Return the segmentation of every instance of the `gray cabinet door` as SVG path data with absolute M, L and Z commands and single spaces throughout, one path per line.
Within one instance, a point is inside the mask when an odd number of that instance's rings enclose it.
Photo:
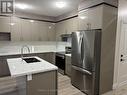
M 6 58 L 4 57 L 0 57 L 0 77 L 9 76 L 10 75 L 8 66 L 6 60 Z
M 27 82 L 27 95 L 57 95 L 57 71 L 50 71 L 52 72 L 47 72 L 33 75 L 32 78 L 32 80 Z
M 67 56 L 66 57 L 66 66 L 65 73 L 69 76 L 71 76 L 71 57 Z
M 1 56 L 0 59 L 0 77 L 3 77 L 11 75 L 10 74 L 9 68 L 7 63 L 7 59 L 10 58 L 17 58 L 21 56 L 19 55 L 12 55 L 8 56 Z
M 51 52 L 47 53 L 40 53 L 36 55 L 46 61 L 48 61 L 50 63 L 55 64 L 55 53 Z

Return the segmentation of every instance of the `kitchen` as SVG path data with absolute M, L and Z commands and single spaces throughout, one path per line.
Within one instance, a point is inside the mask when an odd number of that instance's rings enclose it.
M 126 89 L 126 82 L 127 78 L 122 76 L 127 76 L 122 71 L 119 64 L 120 59 L 125 62 L 124 56 L 125 56 L 122 50 L 122 57 L 121 57 L 120 47 L 121 35 L 119 31 L 121 31 L 121 18 L 124 18 L 123 21 L 126 25 L 126 17 L 120 14 L 122 10 L 127 8 L 123 5 L 127 3 L 125 0 L 118 1 L 116 0 L 75 0 L 75 2 L 72 0 L 34 0 L 14 0 L 14 12 L 10 14 L 2 13 L 2 11 L 6 11 L 1 9 L 0 20 L 0 95 L 65 95 L 121 95 L 121 93 L 127 93 L 127 90 L 123 91 L 123 89 Z M 1 0 L 5 3 L 6 0 Z M 125 67 L 127 65 L 122 65 Z

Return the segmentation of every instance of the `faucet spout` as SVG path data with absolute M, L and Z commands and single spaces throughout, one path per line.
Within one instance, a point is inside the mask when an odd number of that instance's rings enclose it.
M 28 51 L 28 53 L 30 53 L 30 49 L 29 46 L 25 45 L 23 47 L 22 45 L 21 52 L 21 57 L 23 61 L 24 48 L 25 50 L 25 47 Z

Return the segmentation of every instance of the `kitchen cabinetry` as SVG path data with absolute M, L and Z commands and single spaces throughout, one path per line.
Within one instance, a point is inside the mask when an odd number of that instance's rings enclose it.
M 67 20 L 67 27 L 66 25 L 68 32 L 67 30 L 67 34 L 71 34 L 71 33 L 76 31 L 77 29 L 77 23 L 78 25 L 77 21 L 78 17 L 77 17 Z
M 55 23 L 47 23 L 48 25 L 48 41 L 55 41 L 56 39 L 56 34 L 55 27 Z
M 30 20 L 26 20 L 22 19 L 22 33 L 23 41 L 54 41 L 55 39 L 55 28 L 53 24 L 48 22 L 36 21 L 31 22 Z
M 55 41 L 56 39 L 56 37 L 55 24 L 54 24 L 50 22 L 36 21 L 37 20 L 31 21 L 33 20 L 23 19 L 18 17 L 12 16 L 13 17 L 5 16 L 0 16 L 0 32 L 11 33 L 11 41 Z
M 18 95 L 57 95 L 57 71 L 50 71 L 46 72 L 34 74 L 30 75 L 32 76 L 32 79 L 30 80 L 28 80 L 28 76 L 24 76 L 18 77 L 16 79 L 17 89 L 16 93 L 17 91 Z
M 6 57 L 0 57 L 0 77 L 9 76 L 10 75 L 9 71 L 6 60 Z
M 38 21 L 39 33 L 39 40 L 42 41 L 55 41 L 56 36 L 55 29 L 55 24 L 47 22 L 44 22 Z
M 21 31 L 22 36 L 22 40 L 25 41 L 38 41 L 39 39 L 39 31 L 38 22 L 36 21 L 32 22 L 29 20 L 27 20 L 21 19 L 21 29 L 22 33 Z
M 31 41 L 38 41 L 39 39 L 39 28 L 38 23 L 39 25 L 38 21 L 33 21 L 35 22 L 30 22 L 31 34 Z
M 32 26 L 30 21 L 28 20 L 21 19 L 21 29 L 22 35 L 21 40 L 24 41 L 31 41 L 32 39 Z
M 76 18 L 73 18 L 63 21 L 56 23 L 56 39 L 57 41 L 61 41 L 61 35 L 64 34 L 71 34 L 71 33 L 76 31 L 78 27 L 78 21 L 77 23 L 78 17 L 74 17 Z
M 39 53 L 35 55 L 43 59 L 44 60 L 48 61 L 50 63 L 55 64 L 55 53 L 51 52 L 47 53 Z
M 12 32 L 10 30 L 10 20 L 11 22 L 10 17 L 4 16 L 0 16 L 0 32 L 10 32 L 8 33 Z
M 66 67 L 65 72 L 68 76 L 71 76 L 71 56 L 66 56 L 65 60 L 66 59 L 65 65 L 66 63 Z
M 38 21 L 39 33 L 39 41 L 47 41 L 48 39 L 48 30 L 47 32 L 48 26 L 47 27 L 46 22 L 44 22 Z
M 16 17 L 11 17 L 11 40 L 14 41 L 21 41 L 22 34 L 21 31 L 21 23 L 20 25 L 21 21 L 20 18 Z
M 51 72 L 46 72 L 37 74 L 33 74 L 32 76 L 32 80 L 31 81 L 27 81 L 27 90 L 26 88 L 27 92 L 27 95 L 57 95 L 57 71 L 49 71 Z
M 61 35 L 63 34 L 67 34 L 67 31 L 65 25 L 65 21 L 61 21 L 63 22 L 56 23 L 56 39 L 57 41 L 61 41 Z
M 78 20 L 78 30 L 82 30 L 93 29 L 102 29 L 103 15 L 103 5 L 102 5 L 92 8 L 87 9 L 79 12 L 78 17 L 79 15 Z

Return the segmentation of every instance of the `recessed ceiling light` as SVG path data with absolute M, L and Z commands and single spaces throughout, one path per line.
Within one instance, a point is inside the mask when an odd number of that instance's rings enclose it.
M 49 30 L 50 29 L 53 27 L 49 26 Z
M 16 24 L 14 23 L 10 23 L 11 26 L 14 26 Z
M 79 16 L 80 19 L 86 19 L 88 17 L 84 16 Z
M 60 8 L 64 8 L 66 6 L 66 2 L 65 2 L 59 1 L 61 2 L 56 2 L 56 7 Z
M 30 22 L 34 22 L 34 20 L 30 20 Z
M 30 7 L 26 4 L 15 4 L 15 7 L 21 9 L 26 9 Z
M 52 23 L 52 25 L 55 25 L 55 23 Z

